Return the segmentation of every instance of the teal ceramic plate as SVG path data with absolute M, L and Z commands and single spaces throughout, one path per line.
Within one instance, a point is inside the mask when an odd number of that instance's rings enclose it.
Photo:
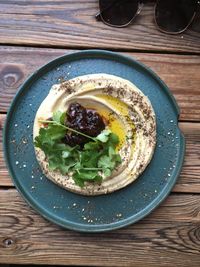
M 183 163 L 185 147 L 184 138 L 178 127 L 177 122 L 179 114 L 179 110 L 174 98 L 167 87 L 158 76 L 145 66 L 133 59 L 120 54 L 106 51 L 93 50 L 89 50 L 59 57 L 47 64 L 31 75 L 21 87 L 14 99 L 8 113 L 4 131 L 4 151 L 8 167 L 14 183 L 19 191 L 25 199 L 36 211 L 49 220 L 66 228 L 86 232 L 101 232 L 111 230 L 125 226 L 135 222 L 147 215 L 160 204 L 169 193 L 174 185 L 179 174 Z M 156 113 L 157 125 L 157 144 L 153 158 L 143 174 L 134 182 L 125 188 L 111 194 L 92 197 L 83 196 L 75 194 L 61 188 L 50 181 L 42 173 L 35 156 L 32 138 L 33 122 L 36 112 L 41 103 L 48 93 L 52 85 L 62 80 L 70 79 L 78 76 L 93 73 L 106 73 L 116 75 L 129 80 L 135 84 L 150 100 Z

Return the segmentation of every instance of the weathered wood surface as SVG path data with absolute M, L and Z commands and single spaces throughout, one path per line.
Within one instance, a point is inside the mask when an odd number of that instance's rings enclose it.
M 39 0 L 35 1 L 27 0 L 0 0 L 0 60 L 0 222 L 0 264 L 4 263 L 23 264 L 51 264 L 91 266 L 99 266 L 172 267 L 199 267 L 200 262 L 200 139 L 200 30 L 194 25 L 183 34 L 173 36 L 161 33 L 156 29 L 153 19 L 153 11 L 154 1 L 145 5 L 140 15 L 129 27 L 118 29 L 109 27 L 100 22 L 95 21 L 94 15 L 98 10 L 98 1 L 94 0 Z M 183 169 L 173 191 L 166 201 L 150 215 L 140 222 L 125 228 L 104 234 L 83 234 L 63 229 L 45 220 L 30 208 L 14 188 L 3 159 L 2 142 L 2 130 L 7 110 L 17 90 L 27 76 L 44 64 L 58 56 L 80 49 L 88 48 L 109 49 L 121 51 L 136 58 L 154 70 L 166 83 L 172 91 L 181 109 L 180 127 L 186 138 L 186 155 Z
M 200 252 L 199 248 L 200 244 L 200 226 L 199 222 L 200 218 L 200 195 L 176 194 L 170 195 L 165 202 L 150 215 L 140 222 L 125 228 L 102 234 L 84 234 L 62 229 L 45 220 L 34 212 L 21 198 L 15 190 L 0 190 L 0 259 L 1 263 L 19 263 L 52 264 L 98 266 L 147 266 L 151 267 L 162 266 L 169 267 L 173 266 L 178 267 L 199 267 Z
M 102 23 L 95 20 L 94 16 L 98 11 L 98 1 L 94 0 L 64 0 L 47 0 L 29 1 L 19 0 L 15 1 L 11 0 L 0 0 L 0 44 L 12 44 L 36 46 L 45 46 L 75 48 L 101 48 L 127 50 L 140 50 L 186 52 L 200 53 L 200 33 L 194 31 L 195 27 L 192 27 L 183 34 L 177 35 L 170 35 L 162 33 L 156 28 L 154 21 L 154 3 L 146 3 L 141 13 L 128 28 L 114 28 L 107 26 Z
M 186 153 L 184 165 L 179 179 L 178 180 L 176 185 L 173 190 L 175 192 L 189 192 L 194 193 L 192 192 L 200 193 L 200 123 L 184 123 L 180 123 L 180 127 L 184 134 L 186 138 Z M 5 115 L 0 115 L 0 186 L 13 186 L 13 184 L 7 170 L 3 156 L 2 145 L 2 132 L 3 124 L 5 119 Z
M 190 56 L 163 54 L 133 53 L 128 54 L 144 63 L 155 71 L 166 83 L 174 95 L 181 109 L 180 120 L 200 121 L 200 56 Z M 55 49 L 25 48 L 23 47 L 0 47 L 0 112 L 6 112 L 15 93 L 27 76 L 47 62 L 65 53 L 69 53 L 73 52 L 69 50 Z
M 3 145 L 2 141 L 3 137 L 3 127 L 5 119 L 6 116 L 1 114 L 0 115 L 0 186 L 11 186 L 12 184 L 11 179 L 8 173 L 8 170 L 6 166 L 3 154 Z

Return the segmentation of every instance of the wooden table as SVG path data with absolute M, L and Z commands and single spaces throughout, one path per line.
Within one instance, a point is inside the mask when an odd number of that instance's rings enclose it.
M 200 266 L 200 35 L 193 26 L 184 34 L 173 36 L 161 33 L 156 28 L 153 21 L 153 3 L 146 4 L 140 16 L 127 28 L 118 29 L 109 27 L 100 22 L 96 22 L 93 15 L 98 11 L 98 1 L 92 0 L 64 0 L 40 0 L 36 1 L 22 0 L 0 0 L 0 126 L 1 131 L 0 136 L 1 141 L 0 146 L 0 263 L 19 263 L 78 265 L 95 266 L 181 266 Z M 166 83 L 173 93 L 181 109 L 180 121 L 179 125 L 186 137 L 186 154 L 184 166 L 177 183 L 172 192 L 165 202 L 150 215 L 138 223 L 122 229 L 102 234 L 86 234 L 65 230 L 45 220 L 27 205 L 16 190 L 12 183 L 4 162 L 2 148 L 2 130 L 7 110 L 13 97 L 25 78 L 43 64 L 63 54 L 89 48 L 97 48 L 118 51 L 132 56 L 153 69 Z

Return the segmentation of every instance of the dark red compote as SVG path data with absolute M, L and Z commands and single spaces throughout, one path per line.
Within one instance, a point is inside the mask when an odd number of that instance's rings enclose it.
M 67 112 L 66 121 L 66 125 L 71 128 L 76 130 L 89 136 L 94 137 L 101 133 L 102 130 L 105 129 L 105 125 L 103 120 L 102 118 L 95 110 L 91 109 L 87 109 L 78 103 L 71 103 L 68 108 Z M 79 134 L 77 134 L 73 132 L 70 132 L 66 134 L 65 139 L 65 143 L 66 143 L 71 146 L 79 145 L 83 146 L 86 143 L 90 141 L 90 139 Z

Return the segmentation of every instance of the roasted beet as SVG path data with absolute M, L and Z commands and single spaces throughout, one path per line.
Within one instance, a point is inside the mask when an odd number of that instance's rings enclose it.
M 69 127 L 74 129 L 87 135 L 93 137 L 95 137 L 106 127 L 102 118 L 95 110 L 89 109 L 84 108 L 83 106 L 78 103 L 71 103 L 67 111 L 66 125 Z M 78 144 L 78 145 L 82 145 L 88 142 L 90 140 L 89 139 L 81 135 L 71 132 L 66 135 L 65 142 L 71 146 Z

